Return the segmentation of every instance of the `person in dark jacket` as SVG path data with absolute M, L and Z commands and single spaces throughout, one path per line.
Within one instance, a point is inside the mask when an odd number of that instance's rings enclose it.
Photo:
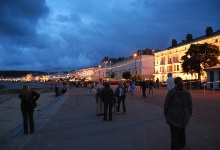
M 190 118 L 190 117 L 192 114 L 192 101 L 191 94 L 184 88 L 182 78 L 178 77 L 174 79 L 175 86 L 173 89 L 169 90 L 166 96 L 165 102 L 164 105 L 164 112 L 166 119 L 167 124 L 171 125 L 170 126 L 171 136 L 171 150 L 179 150 L 179 148 L 183 148 L 184 147 L 186 143 L 185 134 L 185 129 L 189 122 Z
M 147 84 L 146 80 L 143 80 L 140 85 L 140 87 L 142 91 L 142 97 L 145 97 L 146 99 L 146 94 Z
M 34 109 L 36 106 L 36 101 L 39 99 L 40 95 L 39 93 L 32 91 L 30 89 L 28 85 L 24 85 L 22 91 L 20 92 L 19 97 L 21 100 L 21 105 L 20 103 L 21 109 L 21 110 L 23 118 L 23 126 L 24 134 L 28 134 L 28 122 L 29 120 L 30 133 L 34 133 L 34 121 L 33 117 Z
M 107 81 L 104 86 L 104 89 L 102 91 L 102 100 L 104 104 L 104 121 L 108 120 L 107 119 L 107 112 L 109 108 L 109 121 L 113 120 L 112 119 L 112 110 L 114 94 L 113 90 L 110 88 L 110 85 Z
M 148 87 L 149 88 L 148 95 L 149 98 L 151 92 L 152 96 L 153 98 L 153 88 L 154 84 L 153 80 L 149 80 Z
M 127 88 L 123 87 L 123 83 L 121 82 L 119 82 L 118 86 L 115 91 L 115 95 L 117 98 L 117 102 L 118 102 L 116 110 L 116 113 L 119 113 L 120 111 L 120 105 L 122 101 L 123 110 L 124 114 L 126 113 L 126 107 L 125 103 L 126 95 L 126 89 Z
M 55 95 L 56 97 L 60 95 L 59 89 L 56 83 L 55 86 Z

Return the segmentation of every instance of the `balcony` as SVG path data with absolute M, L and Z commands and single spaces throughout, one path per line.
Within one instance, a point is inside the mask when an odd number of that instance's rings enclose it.
M 168 64 L 172 64 L 172 61 L 168 61 Z

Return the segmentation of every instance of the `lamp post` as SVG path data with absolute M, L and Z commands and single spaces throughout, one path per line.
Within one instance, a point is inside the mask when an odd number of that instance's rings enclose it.
M 135 60 L 135 74 L 137 74 L 137 69 L 136 65 L 137 53 L 133 53 L 135 54 L 133 55 Z
M 100 70 L 101 66 L 99 64 L 99 81 L 100 79 Z

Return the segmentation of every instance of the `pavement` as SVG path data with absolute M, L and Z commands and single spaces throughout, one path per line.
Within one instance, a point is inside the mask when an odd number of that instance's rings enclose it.
M 120 150 L 124 149 L 129 150 L 139 149 L 158 150 L 170 150 L 170 132 L 169 127 L 166 123 L 163 113 L 163 103 L 167 92 L 167 88 L 154 89 L 154 97 L 141 98 L 141 91 L 137 88 L 134 96 L 127 96 L 126 100 L 127 112 L 126 114 L 121 113 L 119 114 L 113 113 L 113 121 L 103 121 L 103 116 L 96 116 L 95 111 L 95 99 L 94 95 L 87 95 L 85 88 L 73 88 L 68 90 L 67 93 L 59 97 L 57 97 L 41 115 L 35 116 L 35 128 L 36 130 L 34 134 L 23 135 L 21 126 L 17 128 L 16 132 L 10 133 L 0 144 L 0 150 L 27 150 L 31 149 L 38 150 L 51 150 L 49 149 L 58 150 L 113 150 Z M 204 94 L 204 90 L 192 90 L 191 92 L 193 100 L 193 116 L 191 117 L 190 122 L 186 129 L 186 146 L 183 150 L 218 150 L 220 146 L 220 91 L 206 91 Z M 111 87 L 115 90 L 115 85 Z

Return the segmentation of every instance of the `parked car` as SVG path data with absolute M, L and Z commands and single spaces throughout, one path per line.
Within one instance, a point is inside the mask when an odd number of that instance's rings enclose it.
M 110 81 L 108 82 L 112 85 L 117 85 L 118 83 L 118 81 Z
M 162 87 L 167 87 L 167 82 L 161 82 L 160 85 Z

